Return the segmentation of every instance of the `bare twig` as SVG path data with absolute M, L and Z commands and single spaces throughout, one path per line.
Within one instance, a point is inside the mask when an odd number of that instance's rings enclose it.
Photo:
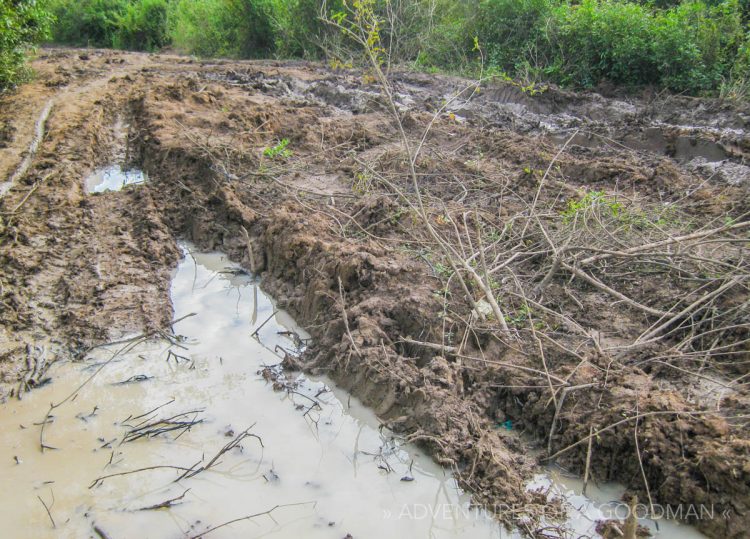
M 358 347 L 355 342 L 350 329 L 348 319 L 348 315 L 346 311 L 345 300 L 343 290 L 343 286 L 342 281 L 340 277 L 338 277 L 338 281 L 339 291 L 341 303 L 342 317 L 348 337 L 353 348 L 356 353 L 361 357 L 361 353 Z
M 53 529 L 56 529 L 56 524 L 51 514 L 51 509 L 54 505 L 55 499 L 54 494 L 51 490 L 52 501 L 49 507 L 46 502 L 39 496 L 37 494 L 37 498 L 43 506 L 46 512 L 51 523 Z
M 146 511 L 163 509 L 171 507 L 178 504 L 185 496 L 190 490 L 188 487 L 181 495 L 150 506 L 148 506 L 137 509 L 137 511 Z
M 226 526 L 239 522 L 267 515 L 275 521 L 271 515 L 276 510 L 281 508 L 290 507 L 309 505 L 315 506 L 317 502 L 298 502 L 300 503 L 281 504 L 275 506 L 268 510 L 234 519 L 213 527 L 197 535 L 192 536 L 191 539 L 198 539 Z

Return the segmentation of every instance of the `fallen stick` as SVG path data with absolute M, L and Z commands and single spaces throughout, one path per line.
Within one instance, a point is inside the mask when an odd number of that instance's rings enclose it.
M 748 278 L 747 274 L 735 277 L 715 290 L 703 296 L 660 325 L 641 336 L 636 340 L 636 344 L 649 340 L 657 336 L 679 319 L 693 312 L 704 303 L 720 295 L 737 284 Z
M 192 470 L 194 468 L 187 468 L 178 466 L 166 465 L 156 465 L 143 468 L 110 474 L 98 477 L 92 481 L 88 488 L 91 489 L 101 484 L 106 480 L 115 477 L 129 475 L 137 473 L 159 469 L 171 469 L 184 472 Z
M 634 438 L 636 453 L 638 460 L 639 466 L 644 483 L 645 488 L 649 503 L 649 508 L 650 514 L 654 514 L 654 507 L 649 485 L 643 463 L 639 446 L 638 435 L 638 421 L 636 421 L 634 427 Z M 637 410 L 637 403 L 636 405 L 636 412 Z M 658 523 L 657 528 L 658 530 Z
M 142 438 L 151 438 L 159 435 L 178 430 L 184 431 L 176 438 L 186 431 L 203 422 L 203 419 L 198 419 L 197 416 L 204 411 L 204 408 L 181 413 L 166 419 L 159 419 L 136 426 L 126 433 L 121 442 L 121 445 L 126 443 L 135 441 Z M 186 417 L 193 414 L 191 419 Z
M 581 270 L 570 265 L 565 262 L 562 262 L 562 266 L 567 270 L 584 280 L 596 288 L 606 293 L 637 309 L 650 314 L 661 317 L 667 316 L 667 312 L 652 308 L 641 304 L 612 288 L 595 278 L 589 275 Z
M 251 334 L 251 337 L 257 337 L 259 331 L 280 311 L 276 310 Z
M 255 274 L 256 272 L 256 267 L 252 243 L 247 230 L 243 225 L 240 228 L 243 234 L 246 244 L 246 248 L 247 250 L 252 273 Z
M 483 362 L 487 364 L 500 366 L 503 367 L 520 370 L 541 376 L 546 377 L 548 376 L 563 386 L 567 385 L 567 382 L 563 379 L 551 374 L 551 372 L 549 375 L 543 371 L 536 369 L 519 365 L 498 361 L 457 354 L 456 356 L 462 359 L 466 359 Z
M 157 411 L 161 408 L 175 402 L 176 399 L 173 396 L 170 400 L 163 404 L 158 406 L 155 408 L 138 416 L 133 417 L 132 415 L 125 419 L 119 422 L 121 424 L 127 421 L 140 419 L 149 415 Z
M 40 185 L 50 178 L 56 172 L 51 172 L 43 178 L 35 183 L 25 196 L 13 209 L 10 213 L 11 215 L 15 215 L 23 206 L 36 191 Z
M 260 516 L 269 515 L 274 511 L 280 508 L 307 505 L 311 505 L 315 506 L 317 502 L 298 502 L 300 503 L 281 504 L 277 505 L 266 511 L 261 512 L 231 520 L 216 526 L 212 527 L 205 531 L 197 535 L 191 537 L 190 539 L 198 539 L 214 531 L 229 525 L 246 520 L 249 520 Z M 272 516 L 272 520 L 276 523 Z
M 450 354 L 458 354 L 458 347 L 434 343 L 419 341 L 414 340 L 410 338 L 401 336 L 399 341 L 409 344 L 411 344 L 438 351 L 443 352 Z
M 137 509 L 137 511 L 146 511 L 163 509 L 172 507 L 177 502 L 181 501 L 185 496 L 191 489 L 187 488 L 181 495 L 171 499 L 161 502 L 157 504 Z
M 343 291 L 343 287 L 341 279 L 339 275 L 338 280 L 339 290 L 341 302 L 342 317 L 349 340 L 350 341 L 355 352 L 361 357 L 362 355 L 354 340 L 349 326 L 348 319 L 348 315 L 346 311 L 344 294 Z
M 574 390 L 597 386 L 595 383 L 588 383 L 575 386 L 566 387 L 562 389 L 560 400 L 556 404 L 555 413 L 551 424 L 548 442 L 547 454 L 551 455 L 552 440 L 556 429 L 558 417 L 568 393 Z
M 190 478 L 195 476 L 204 471 L 208 470 L 219 463 L 219 459 L 226 453 L 239 445 L 245 438 L 252 437 L 257 439 L 262 447 L 264 447 L 262 439 L 260 436 L 248 432 L 255 426 L 253 424 L 234 438 L 234 439 L 223 446 L 206 465 L 196 468 L 195 465 L 189 469 L 186 469 L 184 473 L 174 481 L 178 482 L 184 478 Z
M 53 529 L 56 529 L 56 525 L 54 520 L 51 514 L 51 508 L 54 504 L 54 494 L 51 490 L 52 498 L 52 503 L 49 507 L 41 497 L 37 495 L 37 498 L 44 507 L 45 510 L 51 522 Z
M 619 251 L 609 251 L 583 259 L 578 262 L 579 265 L 585 265 L 616 256 L 625 256 L 672 244 L 710 236 L 718 233 L 742 229 L 750 227 L 750 221 L 743 221 L 745 222 L 736 223 L 732 225 L 720 227 L 705 231 L 689 234 L 638 246 L 633 247 Z
M 585 497 L 587 488 L 590 475 L 590 468 L 592 451 L 593 435 L 592 437 L 593 429 L 593 424 L 589 430 L 589 437 L 586 458 L 585 468 L 584 473 L 582 493 Z

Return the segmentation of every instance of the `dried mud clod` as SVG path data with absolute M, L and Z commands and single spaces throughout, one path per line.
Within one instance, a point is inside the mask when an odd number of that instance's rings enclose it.
M 325 372 L 372 407 L 389 427 L 424 447 L 488 508 L 503 506 L 500 517 L 533 535 L 547 494 L 524 489 L 539 458 L 556 454 L 560 463 L 597 481 L 620 480 L 645 499 L 664 504 L 713 504 L 718 518 L 692 522 L 713 536 L 741 537 L 747 527 L 750 496 L 747 375 L 749 338 L 747 240 L 748 186 L 681 160 L 692 140 L 707 155 L 720 151 L 741 172 L 749 145 L 738 119 L 747 110 L 722 108 L 714 102 L 673 98 L 660 103 L 619 101 L 552 90 L 536 98 L 496 85 L 438 118 L 416 163 L 425 210 L 420 215 L 408 177 L 407 161 L 377 89 L 353 71 L 335 74 L 316 64 L 274 65 L 252 62 L 200 65 L 179 57 L 88 51 L 85 63 L 72 51 L 48 51 L 35 62 L 40 80 L 3 99 L 0 125 L 15 126 L 1 163 L 4 172 L 13 170 L 33 135 L 33 123 L 47 99 L 56 98 L 46 134 L 31 168 L 0 202 L 3 220 L 0 235 L 0 365 L 8 390 L 32 379 L 43 348 L 49 361 L 128 332 L 164 327 L 170 323 L 169 280 L 179 256 L 175 238 L 186 237 L 204 248 L 221 250 L 262 275 L 264 285 L 312 333 L 314 341 L 301 358 L 289 358 L 287 368 Z M 417 141 L 443 96 L 463 83 L 455 79 L 397 72 L 394 83 L 408 136 Z M 82 180 L 93 168 L 126 158 L 149 172 L 149 184 L 99 196 L 85 195 Z M 504 332 L 477 286 L 462 287 L 448 259 L 428 233 L 424 220 L 466 258 L 485 276 L 503 310 Z M 290 383 L 274 370 L 260 373 L 285 391 Z M 712 293 L 687 316 L 675 316 L 687 305 Z M 633 150 L 643 142 L 656 152 Z M 125 138 L 115 126 L 129 124 Z

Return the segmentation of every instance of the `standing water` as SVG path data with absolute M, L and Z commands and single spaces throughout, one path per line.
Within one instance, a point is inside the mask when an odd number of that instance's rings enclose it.
M 124 169 L 119 165 L 112 165 L 95 170 L 92 174 L 85 179 L 85 184 L 87 192 L 92 193 L 101 193 L 107 191 L 118 191 L 129 185 L 136 185 L 144 183 L 148 180 L 145 173 L 138 169 Z
M 0 489 L 0 521 L 5 538 L 78 537 L 118 538 L 123 537 L 293 537 L 341 539 L 345 537 L 484 538 L 514 537 L 483 512 L 470 508 L 470 498 L 459 490 L 454 479 L 414 446 L 400 444 L 367 408 L 324 378 L 286 377 L 277 366 L 283 353 L 298 353 L 309 336 L 256 287 L 255 279 L 217 253 L 203 254 L 185 251 L 185 257 L 175 273 L 172 290 L 177 340 L 135 340 L 96 349 L 84 361 L 59 363 L 49 370 L 56 381 L 0 407 L 0 470 L 5 488 Z M 552 473 L 538 476 L 530 486 L 568 499 L 570 535 L 595 536 L 596 520 L 603 516 L 603 503 L 612 500 L 616 493 L 603 490 L 598 504 L 580 495 L 580 486 Z M 659 537 L 688 537 L 692 529 L 664 522 Z
M 500 537 L 505 533 L 489 517 L 468 509 L 469 499 L 459 491 L 450 475 L 414 447 L 400 445 L 379 426 L 374 414 L 324 379 L 275 379 L 279 370 L 263 368 L 280 362 L 273 350 L 296 350 L 307 336 L 256 287 L 253 278 L 218 254 L 188 254 L 177 270 L 171 289 L 176 319 L 196 312 L 174 326 L 176 333 L 187 336 L 172 344 L 161 340 L 115 345 L 93 351 L 84 362 L 56 364 L 50 372 L 56 381 L 0 408 L 0 427 L 3 433 L 0 462 L 4 488 L 0 489 L 0 518 L 4 537 L 22 538 L 59 537 L 194 537 L 230 521 L 272 510 L 269 514 L 241 520 L 209 532 L 210 537 L 283 537 L 358 538 L 379 536 L 467 538 Z M 54 408 L 40 436 L 40 430 L 50 403 L 61 403 L 96 372 L 94 378 L 63 404 Z M 458 509 L 449 515 L 427 510 L 438 506 Z M 230 448 L 211 465 L 212 459 L 226 447 Z

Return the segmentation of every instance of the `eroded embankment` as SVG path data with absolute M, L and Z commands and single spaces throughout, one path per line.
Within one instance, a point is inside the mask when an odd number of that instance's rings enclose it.
M 290 202 L 276 199 L 273 189 L 264 197 L 260 186 L 237 188 L 198 160 L 170 148 L 168 158 L 145 161 L 154 175 L 172 185 L 181 178 L 192 192 L 180 188 L 167 191 L 170 199 L 179 201 L 172 226 L 205 247 L 223 250 L 248 263 L 241 226 L 247 227 L 253 240 L 257 269 L 264 272 L 264 283 L 311 331 L 317 344 L 309 353 L 306 368 L 324 372 L 365 401 L 390 427 L 424 443 L 440 463 L 458 469 L 461 481 L 483 502 L 523 507 L 541 501 L 522 489 L 535 462 L 524 443 L 514 436 L 503 436 L 497 425 L 507 418 L 544 440 L 549 432 L 555 411 L 538 387 L 538 377 L 516 372 L 479 372 L 445 360 L 430 349 L 398 344 L 405 335 L 425 342 L 441 342 L 441 304 L 423 266 L 400 255 L 396 250 L 360 242 L 354 245 L 326 233 L 331 222 Z M 651 484 L 659 484 L 662 499 L 674 504 L 715 504 L 721 508 L 745 498 L 747 484 L 735 481 L 738 457 L 747 449 L 744 440 L 726 440 L 727 429 L 720 420 L 696 418 L 687 425 L 679 418 L 671 418 L 641 428 L 653 458 L 645 465 Z M 691 409 L 676 394 L 657 393 L 647 398 L 645 388 L 654 388 L 648 378 L 612 373 L 609 387 L 582 399 L 571 393 L 567 404 L 574 410 L 596 410 L 586 419 L 602 426 L 618 421 L 627 404 L 646 396 L 641 412 Z M 600 479 L 638 480 L 639 466 L 632 458 L 633 430 L 628 428 L 598 441 L 592 467 Z M 564 447 L 585 437 L 588 429 L 574 414 L 559 422 L 557 447 Z M 688 470 L 679 474 L 671 464 L 691 457 L 700 462 L 700 469 L 715 480 L 710 491 L 699 486 L 703 483 Z M 580 467 L 586 452 L 585 445 L 565 461 Z M 489 358 L 498 351 L 489 340 L 480 344 Z M 350 340 L 342 320 L 344 303 L 354 344 Z M 209 176 L 224 186 L 219 190 L 205 183 Z M 588 373 L 578 385 L 592 383 L 597 374 Z M 184 170 L 184 162 L 197 162 L 195 171 Z M 338 288 L 339 277 L 343 285 L 343 303 Z
M 312 333 L 315 345 L 307 353 L 304 368 L 325 373 L 372 408 L 391 428 L 428 447 L 439 463 L 464 472 L 458 478 L 483 502 L 501 501 L 520 510 L 533 501 L 542 506 L 544 499 L 524 490 L 535 463 L 515 436 L 499 437 L 494 417 L 488 415 L 487 403 L 468 398 L 475 391 L 464 387 L 474 383 L 457 367 L 424 348 L 409 349 L 396 345 L 402 335 L 431 340 L 441 333 L 441 303 L 434 295 L 434 284 L 425 273 L 423 265 L 402 255 L 392 246 L 347 241 L 329 232 L 330 220 L 267 182 L 234 183 L 213 169 L 200 148 L 165 140 L 158 121 L 151 122 L 166 105 L 145 102 L 142 117 L 151 128 L 149 140 L 142 148 L 143 164 L 154 180 L 149 188 L 158 196 L 171 228 L 204 248 L 222 250 L 251 268 L 242 227 L 247 229 L 253 246 L 255 270 L 262 273 L 264 286 Z M 278 133 L 294 132 L 294 125 L 278 125 Z M 296 123 L 299 119 L 278 115 L 278 121 Z M 349 321 L 351 339 L 343 321 L 344 308 Z M 264 107 L 256 111 L 262 118 Z
M 491 323 L 474 320 L 464 294 L 415 213 L 402 199 L 410 197 L 402 150 L 374 87 L 362 83 L 356 73 L 334 74 L 315 65 L 196 64 L 187 59 L 104 52 L 93 54 L 79 74 L 75 53 L 58 51 L 39 64 L 43 80 L 53 81 L 68 69 L 67 94 L 48 119 L 48 134 L 28 175 L 2 201 L 3 359 L 19 373 L 27 363 L 33 386 L 39 359 L 109 339 L 132 329 L 163 327 L 171 320 L 167 290 L 169 274 L 179 255 L 174 238 L 183 235 L 205 248 L 221 250 L 263 274 L 265 284 L 313 335 L 316 344 L 305 357 L 305 368 L 326 372 L 376 410 L 390 426 L 422 444 L 484 502 L 523 507 L 537 497 L 523 488 L 536 462 L 529 449 L 534 439 L 552 453 L 578 442 L 560 458 L 582 473 L 591 431 L 604 429 L 592 444 L 590 473 L 597 480 L 620 479 L 644 499 L 666 504 L 712 504 L 720 517 L 695 523 L 714 536 L 741 537 L 746 529 L 750 500 L 746 387 L 734 380 L 746 373 L 746 326 L 729 323 L 722 313 L 742 313 L 747 305 L 743 272 L 727 274 L 734 294 L 710 303 L 725 355 L 714 366 L 714 350 L 693 349 L 712 369 L 690 376 L 666 363 L 685 332 L 668 339 L 637 343 L 696 282 L 710 290 L 722 288 L 713 268 L 679 267 L 666 273 L 653 270 L 675 262 L 660 251 L 636 266 L 586 267 L 599 278 L 593 283 L 560 270 L 582 262 L 537 247 L 535 235 L 520 238 L 523 249 L 501 251 L 504 236 L 538 224 L 522 224 L 538 197 L 553 242 L 580 219 L 585 225 L 559 243 L 570 248 L 593 229 L 611 245 L 589 244 L 597 249 L 628 248 L 628 241 L 652 243 L 698 230 L 705 224 L 733 226 L 745 220 L 749 202 L 744 189 L 655 153 L 571 144 L 559 155 L 560 143 L 519 120 L 518 103 L 496 104 L 487 95 L 440 115 L 418 165 L 433 225 L 447 237 L 455 227 L 461 249 L 490 244 L 496 251 L 479 248 L 498 263 L 496 289 L 516 337 L 510 340 Z M 552 92 L 538 98 L 538 116 L 595 134 L 622 105 L 600 98 L 589 100 Z M 418 140 L 437 99 L 457 85 L 454 80 L 402 77 L 399 97 L 407 132 Z M 123 155 L 142 165 L 151 178 L 148 185 L 104 195 L 86 196 L 82 178 Z M 617 117 L 610 138 L 644 129 L 670 115 L 636 103 L 634 111 Z M 731 229 L 719 249 L 691 254 L 691 263 L 713 257 L 741 270 L 743 238 Z M 117 127 L 126 116 L 128 151 L 123 154 Z M 526 279 L 547 284 L 543 294 L 523 286 Z M 628 305 L 601 287 L 601 279 L 616 287 Z M 289 156 L 268 151 L 289 138 Z M 590 192 L 617 193 L 616 204 Z M 666 214 L 657 208 L 674 204 L 680 211 Z M 33 99 L 34 86 L 15 99 Z M 741 155 L 729 164 L 743 167 Z M 521 513 L 500 515 L 513 521 Z

